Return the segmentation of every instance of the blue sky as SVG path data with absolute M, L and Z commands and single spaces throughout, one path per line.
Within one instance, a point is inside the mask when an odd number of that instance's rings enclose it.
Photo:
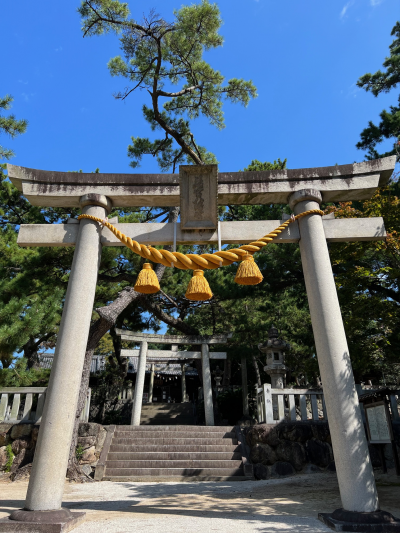
M 226 129 L 219 131 L 201 119 L 192 126 L 198 142 L 216 154 L 222 171 L 236 171 L 247 165 L 252 159 L 267 160 L 287 157 L 289 168 L 322 166 L 363 161 L 364 153 L 355 148 L 360 133 L 370 120 L 377 121 L 380 111 L 397 101 L 396 91 L 376 98 L 355 86 L 357 79 L 366 72 L 374 72 L 380 68 L 392 39 L 390 32 L 400 14 L 398 0 L 219 0 L 219 5 L 224 23 L 221 32 L 225 39 L 224 47 L 206 54 L 206 59 L 227 78 L 240 77 L 253 80 L 260 96 L 246 108 L 236 105 L 225 105 Z M 99 166 L 101 172 L 131 172 L 126 151 L 131 136 L 148 136 L 149 129 L 141 116 L 141 105 L 147 98 L 145 93 L 135 93 L 124 102 L 115 100 L 112 95 L 126 86 L 125 79 L 111 77 L 106 66 L 109 59 L 119 53 L 119 43 L 114 35 L 82 39 L 80 20 L 76 11 L 79 1 L 22 0 L 2 2 L 2 39 L 3 45 L 1 95 L 12 94 L 15 99 L 13 110 L 18 118 L 26 118 L 29 122 L 27 133 L 13 141 L 1 138 L 0 143 L 15 150 L 17 156 L 10 162 L 28 167 L 62 171 L 75 170 L 91 171 Z M 132 14 L 138 20 L 153 8 L 169 21 L 183 2 L 172 0 L 138 0 L 129 2 Z M 140 172 L 155 172 L 158 168 L 150 156 L 144 159 Z

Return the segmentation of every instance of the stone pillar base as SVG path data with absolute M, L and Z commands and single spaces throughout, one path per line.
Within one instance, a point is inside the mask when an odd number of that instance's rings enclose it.
M 82 523 L 86 514 L 85 512 L 72 512 L 67 509 L 62 509 L 51 511 L 30 511 L 22 509 L 11 513 L 10 518 L 0 519 L 0 533 L 67 533 Z
M 319 513 L 318 518 L 326 525 L 335 531 L 356 532 L 372 532 L 377 533 L 396 532 L 400 532 L 400 520 L 395 518 L 389 513 L 384 511 L 366 512 L 357 512 L 347 511 L 343 509 L 338 509 L 331 514 L 323 513 Z

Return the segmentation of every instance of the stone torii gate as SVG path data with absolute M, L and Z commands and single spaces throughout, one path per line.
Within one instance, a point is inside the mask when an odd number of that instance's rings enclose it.
M 94 174 L 44 171 L 8 165 L 8 176 L 33 206 L 80 207 L 83 213 L 104 219 L 113 207 L 146 206 L 177 206 L 181 203 L 180 184 L 185 211 L 182 224 L 117 224 L 118 230 L 143 244 L 174 244 L 249 243 L 277 227 L 281 221 L 239 222 L 224 222 L 217 226 L 215 215 L 215 205 L 288 203 L 296 215 L 319 207 L 322 202 L 362 200 L 370 198 L 379 187 L 388 183 L 396 162 L 394 156 L 361 163 L 318 168 L 253 172 L 219 173 L 216 165 L 180 167 L 180 174 Z M 356 392 L 345 333 L 332 272 L 327 243 L 363 240 L 383 240 L 386 234 L 382 218 L 323 220 L 319 214 L 309 214 L 292 224 L 279 235 L 275 242 L 299 242 L 318 360 L 324 391 L 343 509 L 343 514 L 332 515 L 334 519 L 379 520 L 379 503 Z M 70 528 L 79 517 L 61 508 L 64 483 L 93 305 L 102 246 L 122 246 L 111 233 L 92 220 L 84 219 L 79 224 L 21 225 L 18 242 L 22 246 L 75 246 L 75 250 L 43 416 L 24 509 L 13 513 L 11 517 L 19 531 L 32 531 L 28 525 L 39 522 L 65 523 Z M 195 198 L 184 188 L 189 178 L 200 183 Z M 200 213 L 200 220 L 191 224 L 187 219 L 187 212 L 197 213 L 202 209 L 206 210 L 211 207 L 211 213 Z M 0 531 L 18 531 L 9 522 L 0 524 Z
M 134 396 L 131 425 L 140 425 L 145 374 L 147 356 L 158 359 L 183 361 L 187 359 L 201 359 L 202 363 L 202 370 L 205 416 L 207 426 L 214 426 L 214 419 L 210 365 L 210 359 L 227 359 L 227 352 L 209 352 L 209 344 L 225 344 L 232 334 L 207 336 L 183 336 L 151 334 L 133 332 L 126 330 L 116 329 L 117 336 L 120 336 L 121 340 L 140 344 L 140 350 L 129 350 L 125 349 L 121 350 L 121 355 L 125 357 L 137 356 L 139 351 L 139 359 Z M 154 343 L 171 344 L 172 350 L 148 350 L 148 342 Z M 178 351 L 178 344 L 201 345 L 201 351 Z

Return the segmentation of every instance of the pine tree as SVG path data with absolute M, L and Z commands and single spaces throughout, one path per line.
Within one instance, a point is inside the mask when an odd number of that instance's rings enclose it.
M 16 119 L 15 115 L 12 114 L 6 117 L 0 115 L 0 133 L 4 133 L 8 135 L 13 138 L 25 132 L 28 124 L 26 120 L 22 119 L 18 120 Z M 13 101 L 13 97 L 11 95 L 7 95 L 0 99 L 0 112 L 3 110 L 9 110 Z M 9 159 L 15 155 L 13 151 L 4 147 L 0 145 L 0 159 Z
M 115 96 L 123 101 L 137 89 L 148 91 L 151 105 L 143 105 L 143 115 L 153 131 L 162 131 L 162 138 L 152 140 L 148 138 L 132 137 L 132 144 L 128 146 L 128 156 L 132 159 L 131 166 L 136 169 L 144 154 L 155 156 L 160 167 L 164 171 L 171 168 L 174 173 L 177 165 L 185 162 L 199 165 L 216 162 L 215 155 L 196 142 L 191 125 L 193 120 L 202 116 L 219 129 L 224 128 L 222 105 L 224 100 L 244 105 L 257 96 L 256 89 L 252 82 L 232 77 L 224 86 L 224 76 L 209 65 L 203 58 L 203 52 L 223 45 L 223 38 L 218 32 L 222 22 L 218 6 L 206 0 L 175 10 L 173 22 L 168 22 L 153 11 L 139 23 L 130 17 L 128 5 L 117 0 L 84 0 L 78 10 L 82 18 L 82 29 L 84 37 L 112 32 L 120 35 L 120 44 L 123 55 L 115 57 L 109 61 L 108 67 L 112 76 L 120 76 L 128 80 L 129 86 Z M 179 85 L 178 90 L 172 90 L 175 85 Z
M 381 120 L 378 126 L 371 121 L 369 121 L 368 127 L 361 132 L 361 141 L 356 145 L 358 149 L 368 150 L 367 159 L 375 159 L 397 154 L 399 161 L 400 148 L 399 150 L 400 132 L 400 95 L 398 96 L 399 105 L 390 106 L 389 111 L 383 110 L 380 115 Z M 400 82 L 400 22 L 397 22 L 390 34 L 396 37 L 390 46 L 390 56 L 385 59 L 383 65 L 387 70 L 383 72 L 380 70 L 373 74 L 368 73 L 361 77 L 357 82 L 357 86 L 371 92 L 376 97 L 382 93 L 387 93 L 396 88 Z M 387 152 L 379 153 L 376 148 L 378 144 L 382 143 L 386 139 L 393 139 L 393 148 Z

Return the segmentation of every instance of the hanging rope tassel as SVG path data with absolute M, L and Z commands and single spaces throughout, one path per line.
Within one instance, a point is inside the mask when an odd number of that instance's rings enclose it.
M 257 266 L 252 255 L 248 254 L 243 259 L 239 265 L 234 281 L 238 284 L 243 285 L 256 285 L 260 283 L 263 279 L 263 277 L 258 266 Z
M 204 276 L 203 270 L 197 269 L 193 271 L 193 276 L 190 281 L 185 295 L 186 298 L 195 301 L 204 301 L 210 299 L 213 295 L 207 280 Z
M 159 281 L 150 263 L 144 263 L 143 267 L 138 276 L 134 289 L 137 292 L 144 294 L 152 294 L 157 293 L 160 289 Z

